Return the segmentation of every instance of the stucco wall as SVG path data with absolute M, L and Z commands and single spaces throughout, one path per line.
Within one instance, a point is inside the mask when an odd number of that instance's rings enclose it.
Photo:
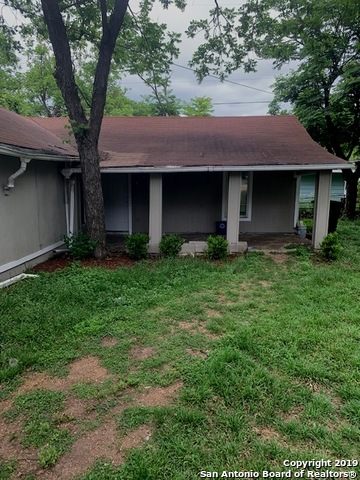
M 3 187 L 7 182 L 8 177 L 14 173 L 20 166 L 20 162 L 18 158 L 0 156 L 0 227 L 1 231 L 0 240 L 0 266 L 18 260 L 59 242 L 66 231 L 63 179 L 59 171 L 59 163 L 33 160 L 28 164 L 26 172 L 15 180 L 15 187 L 11 189 L 9 196 L 4 196 Z
M 212 173 L 185 173 L 163 174 L 163 233 L 210 233 L 215 232 L 215 222 L 221 219 L 222 189 L 222 174 L 217 172 Z
M 296 183 L 293 172 L 254 172 L 253 181 L 252 212 L 251 221 L 240 221 L 240 232 L 258 233 L 267 232 L 282 233 L 289 232 L 293 232 L 294 212 L 295 205 Z

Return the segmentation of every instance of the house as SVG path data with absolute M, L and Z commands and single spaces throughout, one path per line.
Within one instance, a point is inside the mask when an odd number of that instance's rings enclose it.
M 198 118 L 168 117 L 104 117 L 99 145 L 102 158 L 101 162 L 107 231 L 112 232 L 147 232 L 150 236 L 149 251 L 155 251 L 163 233 L 191 234 L 195 233 L 214 234 L 216 222 L 227 221 L 226 235 L 232 252 L 242 251 L 241 234 L 245 232 L 263 233 L 267 232 L 292 233 L 297 220 L 296 208 L 301 174 L 312 173 L 316 175 L 315 214 L 313 244 L 316 249 L 327 232 L 332 169 L 351 168 L 348 163 L 330 154 L 313 141 L 294 116 L 264 116 L 260 117 L 210 117 Z M 71 145 L 66 118 L 24 118 L 0 108 L 0 177 L 3 189 L 0 199 L 1 244 L 0 255 L 0 276 L 7 277 L 43 259 L 59 246 L 63 235 L 75 232 L 81 223 L 81 175 L 75 148 Z

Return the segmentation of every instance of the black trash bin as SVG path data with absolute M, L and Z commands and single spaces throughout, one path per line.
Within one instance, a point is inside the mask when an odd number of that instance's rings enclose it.
M 339 217 L 340 217 L 342 208 L 342 202 L 334 201 L 330 201 L 329 219 L 328 226 L 328 233 L 332 233 L 336 231 Z
M 219 235 L 226 236 L 227 230 L 227 222 L 225 221 L 217 221 L 216 224 L 216 234 Z

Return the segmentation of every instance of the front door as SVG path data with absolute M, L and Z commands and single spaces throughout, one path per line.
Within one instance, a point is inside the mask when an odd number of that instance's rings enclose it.
M 104 202 L 106 231 L 113 232 L 129 232 L 129 197 L 128 174 L 118 174 L 110 173 L 108 174 L 103 174 L 102 179 Z

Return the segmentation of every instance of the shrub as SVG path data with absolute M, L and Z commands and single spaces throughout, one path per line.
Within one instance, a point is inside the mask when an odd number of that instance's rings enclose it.
M 131 259 L 138 260 L 146 258 L 147 252 L 147 245 L 149 241 L 149 235 L 141 233 L 135 234 L 129 234 L 125 236 L 125 244 Z
M 82 230 L 77 235 L 65 236 L 63 238 L 64 243 L 66 244 L 69 251 L 72 256 L 76 259 L 82 259 L 87 258 L 93 256 L 96 247 L 98 242 L 90 239 L 88 235 Z
M 209 236 L 207 240 L 207 247 L 204 251 L 204 254 L 210 259 L 224 259 L 227 257 L 228 249 L 228 241 L 224 237 L 219 235 L 220 236 Z
M 334 233 L 330 233 L 326 235 L 324 239 L 320 245 L 320 249 L 323 256 L 325 258 L 330 261 L 338 259 L 339 255 L 341 251 L 341 248 L 339 244 L 339 237 L 338 235 L 335 231 Z
M 171 235 L 164 235 L 159 243 L 159 247 L 161 255 L 165 258 L 173 258 L 177 256 L 180 252 L 182 246 L 185 240 L 178 235 L 173 234 Z

